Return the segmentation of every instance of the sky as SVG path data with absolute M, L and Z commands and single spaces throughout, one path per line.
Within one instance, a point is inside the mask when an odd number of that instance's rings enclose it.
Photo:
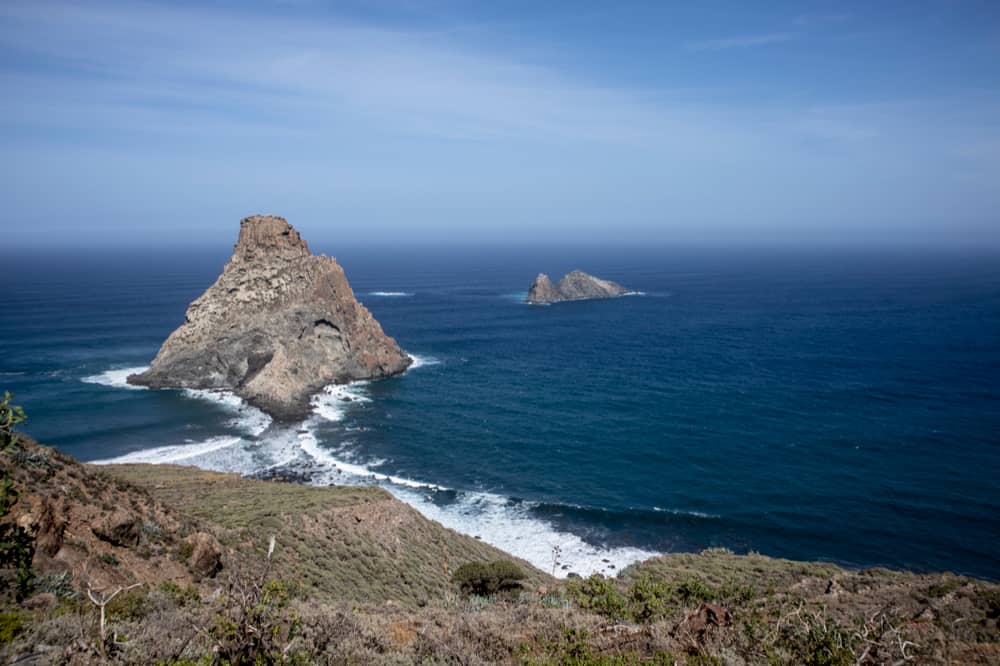
M 619 243 L 740 242 L 1000 245 L 1000 2 L 887 2 L 482 2 L 431 0 L 173 2 L 4 0 L 0 5 L 0 151 L 0 233 L 7 247 L 229 243 L 241 218 L 254 213 L 282 214 L 311 241 L 355 243 Z

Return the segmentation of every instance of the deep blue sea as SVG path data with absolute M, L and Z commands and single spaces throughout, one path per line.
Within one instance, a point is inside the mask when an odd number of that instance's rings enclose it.
M 5 289 L 0 325 L 0 389 L 12 390 L 29 415 L 28 433 L 81 459 L 175 462 L 256 474 L 293 470 L 318 483 L 380 483 L 427 515 L 551 569 L 554 546 L 562 548 L 556 572 L 611 572 L 654 553 L 721 547 L 785 557 L 922 570 L 948 570 L 1000 579 L 1000 255 L 983 252 L 652 247 L 334 248 L 314 244 L 313 250 L 338 256 L 358 297 L 419 364 L 401 377 L 332 390 L 317 401 L 315 415 L 298 425 L 278 426 L 229 395 L 127 388 L 123 381 L 128 369 L 146 366 L 189 305 L 218 275 L 231 249 L 1 253 Z M 619 282 L 642 295 L 540 307 L 521 304 L 527 287 L 540 270 L 555 278 L 576 267 Z

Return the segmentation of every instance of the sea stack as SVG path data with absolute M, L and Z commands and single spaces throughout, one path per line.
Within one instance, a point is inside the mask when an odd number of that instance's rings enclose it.
M 368 310 L 357 301 L 341 267 L 333 257 L 314 256 L 298 232 L 282 217 L 258 215 L 243 219 L 234 253 L 215 283 L 189 306 L 183 324 L 168 337 L 147 371 L 128 377 L 129 384 L 159 388 L 225 389 L 231 391 L 280 420 L 295 420 L 308 415 L 310 398 L 328 384 L 387 377 L 403 372 L 413 361 L 381 327 Z
M 581 271 L 577 270 L 566 274 L 555 286 L 546 274 L 540 274 L 536 277 L 529 290 L 526 302 L 530 304 L 548 304 L 571 300 L 604 299 L 625 295 L 631 292 L 617 283 L 601 279 Z

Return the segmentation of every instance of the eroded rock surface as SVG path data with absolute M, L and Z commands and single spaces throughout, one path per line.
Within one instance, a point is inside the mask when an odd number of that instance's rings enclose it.
M 570 300 L 599 299 L 613 298 L 630 293 L 627 289 L 616 283 L 598 278 L 581 271 L 577 270 L 567 274 L 555 286 L 545 274 L 539 274 L 535 279 L 529 290 L 526 302 L 533 304 L 546 304 Z
M 188 307 L 184 323 L 167 338 L 148 371 L 127 378 L 130 384 L 161 388 L 227 389 L 281 420 L 299 419 L 308 413 L 310 397 L 328 384 L 392 376 L 405 370 L 412 362 L 355 296 L 340 265 L 331 257 L 312 255 L 305 241 L 285 219 L 273 216 L 252 216 L 241 221 L 240 235 L 233 254 L 217 281 Z

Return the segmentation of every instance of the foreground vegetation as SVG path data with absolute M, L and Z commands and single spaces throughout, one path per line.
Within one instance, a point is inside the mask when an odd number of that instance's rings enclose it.
M 85 466 L 13 432 L 24 413 L 12 410 L 7 399 L 0 410 L 0 536 L 0 657 L 13 664 L 128 664 L 552 664 L 589 665 L 678 664 L 968 664 L 1000 662 L 1000 585 L 950 574 L 920 575 L 883 570 L 847 571 L 830 564 L 796 562 L 718 550 L 661 557 L 630 567 L 613 580 L 598 576 L 560 581 L 480 541 L 443 528 L 376 488 L 316 488 L 169 466 Z

